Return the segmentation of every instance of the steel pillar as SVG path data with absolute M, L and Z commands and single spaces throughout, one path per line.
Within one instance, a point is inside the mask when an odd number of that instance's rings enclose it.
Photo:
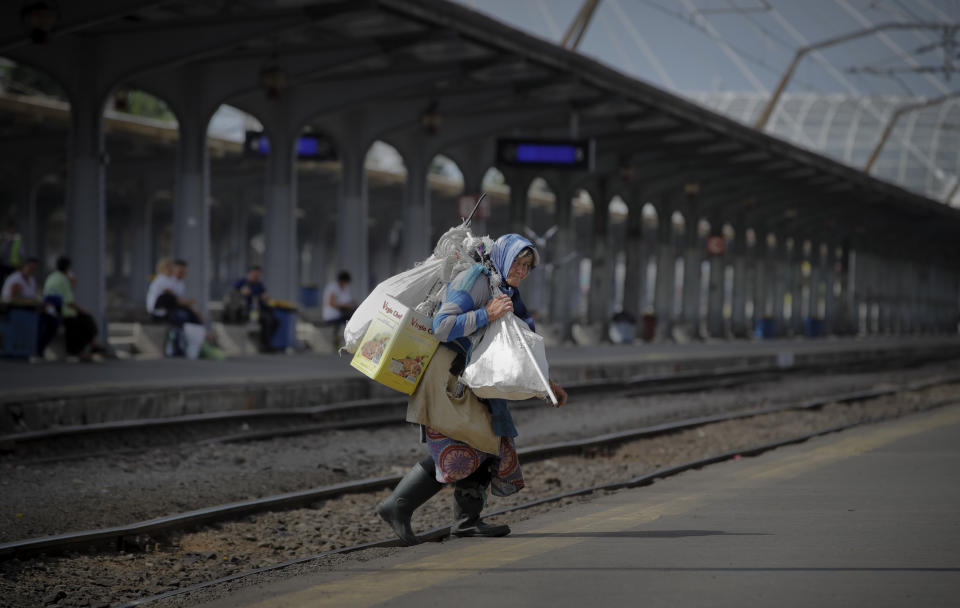
M 105 225 L 103 110 L 103 99 L 94 86 L 87 89 L 78 87 L 71 97 L 71 130 L 69 139 L 66 193 L 67 221 L 67 244 L 77 282 L 74 293 L 77 303 L 88 311 L 97 322 L 102 341 L 107 342 L 105 275 L 104 271 Z
M 725 271 L 727 259 L 726 245 L 723 252 L 718 254 L 710 254 L 708 259 L 710 267 L 707 300 L 707 333 L 708 337 L 722 338 L 725 334 L 723 311 L 724 305 Z M 723 226 L 722 221 L 718 216 L 711 219 L 711 237 L 718 237 L 723 238 Z
M 660 339 L 667 339 L 670 335 L 673 325 L 674 291 L 676 251 L 672 220 L 673 209 L 667 204 L 663 204 L 658 210 L 658 233 L 657 274 L 655 298 L 655 308 L 657 319 L 657 334 Z
M 204 111 L 199 98 L 186 95 L 179 115 L 180 137 L 178 141 L 173 218 L 173 249 L 175 257 L 184 259 L 188 264 L 188 272 L 186 280 L 186 296 L 195 300 L 195 309 L 206 318 L 209 296 L 209 276 L 208 259 L 210 247 L 209 176 L 209 159 L 206 142 L 209 115 Z M 185 72 L 183 78 L 189 77 Z
M 297 244 L 297 213 L 296 148 L 297 134 L 278 129 L 270 132 L 271 149 L 267 161 L 264 199 L 265 203 L 264 228 L 265 243 L 264 262 L 264 281 L 272 297 L 293 302 L 297 301 L 299 278 L 299 250 Z

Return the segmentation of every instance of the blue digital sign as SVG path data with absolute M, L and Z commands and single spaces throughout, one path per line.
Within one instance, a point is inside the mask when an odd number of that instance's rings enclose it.
M 589 170 L 592 166 L 592 142 L 588 140 L 573 140 L 567 141 L 545 140 L 501 139 L 497 141 L 497 161 L 508 166 Z
M 323 136 L 310 134 L 311 135 L 302 135 L 297 139 L 296 151 L 298 159 L 313 160 L 336 160 L 337 158 L 335 146 L 331 140 Z M 261 157 L 270 155 L 270 145 L 269 138 L 261 132 L 249 131 L 246 134 L 245 154 L 249 156 Z

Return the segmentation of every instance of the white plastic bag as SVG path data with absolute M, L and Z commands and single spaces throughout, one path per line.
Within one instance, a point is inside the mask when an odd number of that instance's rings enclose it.
M 424 262 L 406 271 L 384 280 L 366 297 L 352 315 L 344 329 L 344 349 L 351 353 L 355 352 L 371 321 L 378 313 L 386 295 L 395 298 L 408 307 L 415 308 L 438 286 L 445 264 L 444 260 L 432 256 Z
M 439 239 L 433 254 L 423 262 L 408 270 L 384 280 L 368 295 L 354 312 L 344 329 L 344 350 L 351 353 L 356 351 L 372 320 L 383 303 L 384 296 L 389 296 L 431 318 L 442 296 L 443 288 L 455 274 L 473 263 L 469 252 L 480 244 L 489 250 L 493 243 L 488 236 L 474 237 L 469 231 L 468 225 L 464 224 L 447 230 Z
M 187 358 L 192 359 L 197 359 L 206 337 L 206 329 L 203 324 L 184 323 L 183 328 L 186 344 L 185 353 Z
M 530 330 L 511 313 L 507 313 L 492 323 L 475 349 L 471 361 L 462 374 L 462 380 L 478 397 L 514 400 L 523 400 L 535 397 L 544 398 L 549 397 L 556 402 L 548 383 L 549 374 L 543 338 Z

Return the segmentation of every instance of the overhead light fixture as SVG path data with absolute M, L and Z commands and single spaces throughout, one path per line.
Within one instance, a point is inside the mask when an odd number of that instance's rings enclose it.
M 421 126 L 428 135 L 435 135 L 443 124 L 443 117 L 438 111 L 438 101 L 432 101 L 424 111 L 421 116 Z
M 122 87 L 118 87 L 114 92 L 113 97 L 113 110 L 120 112 L 129 112 L 129 97 L 130 91 Z
M 278 59 L 278 55 L 275 50 L 260 72 L 260 82 L 264 89 L 268 98 L 275 99 L 279 97 L 281 92 L 287 85 L 287 73 L 280 65 Z
M 31 40 L 36 44 L 43 44 L 49 41 L 51 31 L 59 19 L 60 13 L 56 0 L 27 0 L 21 10 L 21 19 Z

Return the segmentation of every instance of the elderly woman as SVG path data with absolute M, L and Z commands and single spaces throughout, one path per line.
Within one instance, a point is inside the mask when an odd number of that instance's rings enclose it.
M 411 545 L 419 542 L 411 526 L 412 513 L 449 482 L 454 484 L 454 523 L 450 533 L 459 536 L 505 536 L 511 531 L 507 525 L 488 525 L 480 519 L 488 487 L 496 496 L 507 496 L 520 490 L 524 484 L 513 439 L 518 435 L 507 402 L 501 399 L 480 400 L 458 378 L 470 360 L 473 348 L 485 327 L 505 314 L 515 314 L 534 331 L 534 323 L 521 298 L 518 287 L 539 261 L 539 254 L 531 241 L 517 234 L 507 234 L 497 239 L 490 253 L 490 262 L 502 279 L 499 296 L 492 295 L 489 266 L 477 264 L 457 275 L 446 287 L 443 303 L 433 319 L 434 334 L 442 342 L 408 404 L 407 420 L 420 425 L 430 453 L 407 473 L 390 496 L 377 506 L 378 513 L 404 542 Z M 562 406 L 568 397 L 564 390 L 551 380 L 551 388 Z

